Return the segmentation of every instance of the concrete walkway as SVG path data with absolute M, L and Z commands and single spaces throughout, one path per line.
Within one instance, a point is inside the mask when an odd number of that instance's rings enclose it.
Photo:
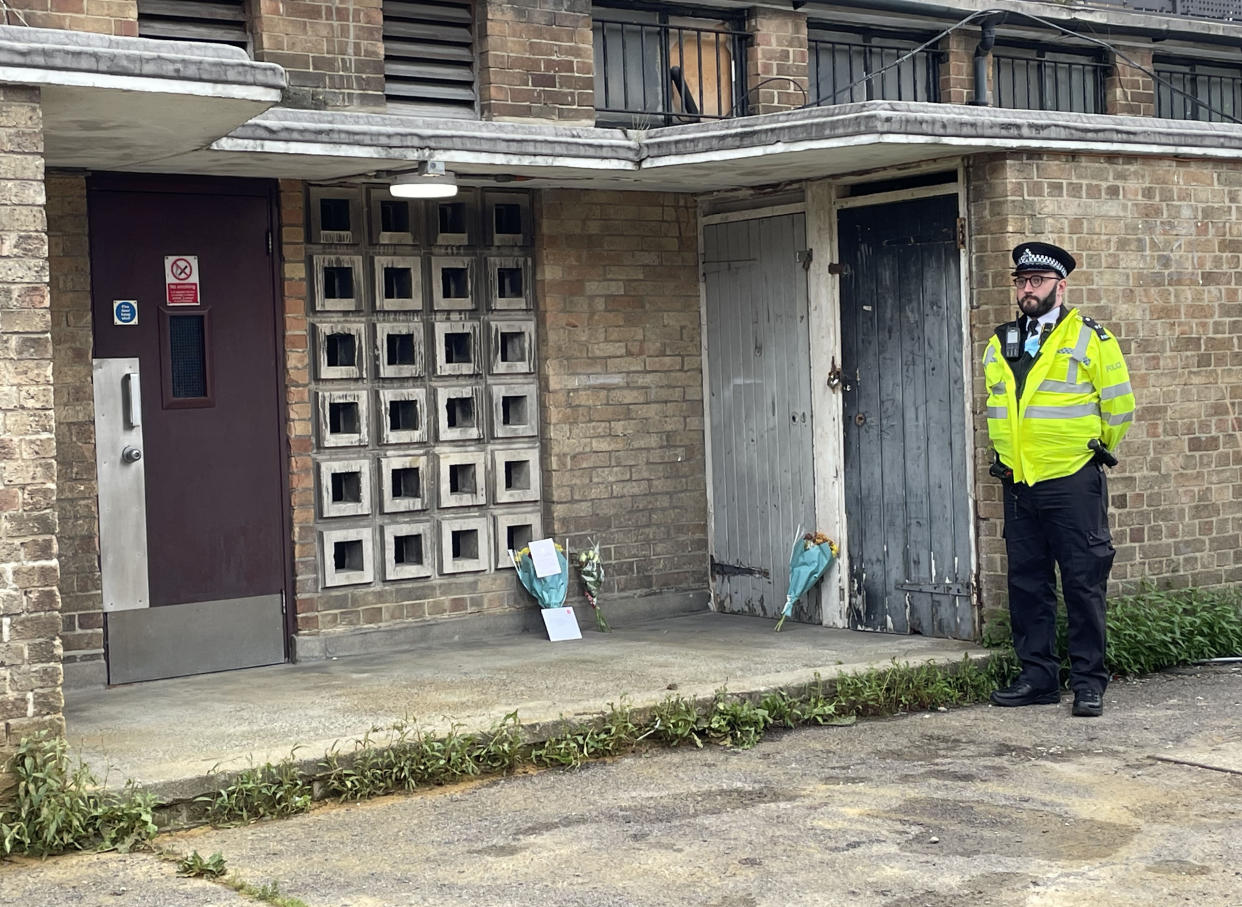
M 656 704 L 670 695 L 707 698 L 723 687 L 736 694 L 801 684 L 892 662 L 955 662 L 987 651 L 960 641 L 838 630 L 788 623 L 778 635 L 771 620 L 699 612 L 640 623 L 602 634 L 584 625 L 582 640 L 553 643 L 533 633 L 469 642 L 444 643 L 400 653 L 252 669 L 67 694 L 65 713 L 71 750 L 112 788 L 132 779 L 168 801 L 218 790 L 221 779 L 208 776 L 289 758 L 318 760 L 336 743 L 347 752 L 363 734 L 402 722 L 441 732 L 456 722 L 464 730 L 484 730 L 515 710 L 524 727 L 567 716 L 598 714 L 623 698 L 634 707 Z

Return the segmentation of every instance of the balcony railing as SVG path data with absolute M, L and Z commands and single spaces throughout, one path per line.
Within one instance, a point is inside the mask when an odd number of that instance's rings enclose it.
M 1101 61 L 1083 57 L 1073 58 L 1064 54 L 1045 54 L 1041 51 L 1028 55 L 1011 54 L 998 49 L 994 54 L 994 105 L 1002 108 L 1098 113 L 1105 112 L 1104 84 L 1109 66 Z
M 1163 65 L 1156 63 L 1155 70 L 1158 79 L 1155 85 L 1157 117 L 1176 119 L 1237 123 L 1242 115 L 1242 71 L 1194 65 Z
M 810 101 L 819 105 L 841 104 L 855 101 L 876 100 L 939 101 L 939 52 L 926 50 L 907 56 L 916 45 L 913 41 L 908 44 L 819 39 L 808 40 Z
M 599 123 L 642 128 L 741 116 L 746 114 L 745 59 L 748 33 L 725 29 L 605 19 L 594 20 L 596 73 L 595 98 Z

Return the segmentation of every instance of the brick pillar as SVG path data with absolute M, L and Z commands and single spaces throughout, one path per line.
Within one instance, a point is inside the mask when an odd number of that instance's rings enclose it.
M 79 174 L 49 173 L 46 179 L 56 435 L 56 457 L 58 482 L 56 506 L 62 624 L 66 688 L 104 685 L 102 588 L 99 560 L 98 519 L 98 492 L 93 411 L 92 338 L 88 229 L 85 178 Z
M 479 59 L 478 78 L 481 117 L 487 121 L 541 121 L 564 125 L 594 125 L 594 57 L 590 0 L 481 0 L 476 5 L 476 45 Z
M 1105 110 L 1108 114 L 1152 117 L 1156 115 L 1154 82 L 1149 75 L 1114 56 L 1112 60 L 1112 68 L 1106 80 L 1105 90 L 1106 98 Z M 1153 64 L 1151 49 L 1127 48 L 1126 55 L 1136 63 L 1150 70 Z
M 283 180 L 279 182 L 283 318 L 283 338 L 285 347 L 287 426 L 289 459 L 290 507 L 294 555 L 294 598 L 298 631 L 318 631 L 320 627 L 316 605 L 318 586 L 314 521 L 314 487 L 312 458 L 312 415 L 310 393 L 309 347 L 305 237 L 305 190 L 302 181 Z
M 253 55 L 256 61 L 276 63 L 285 68 L 289 82 L 285 105 L 315 109 L 360 107 L 375 108 L 385 106 L 384 90 L 383 21 L 382 0 L 254 0 L 252 17 Z
M 812 100 L 809 94 L 807 20 L 805 14 L 765 9 L 751 9 L 747 19 L 747 30 L 751 36 L 746 59 L 746 81 L 749 103 L 746 111 L 751 114 L 771 113 L 800 107 Z
M 973 100 L 975 93 L 974 62 L 974 51 L 979 41 L 978 31 L 960 29 L 947 36 L 941 43 L 940 49 L 944 55 L 940 63 L 939 76 L 939 102 L 953 104 L 968 104 Z M 989 64 L 989 81 L 991 69 Z
M 0 24 L 81 31 L 120 36 L 137 36 L 137 0 L 6 0 L 0 7 Z
M 44 727 L 63 734 L 61 653 L 56 530 L 56 475 L 48 273 L 48 245 L 45 209 L 41 107 L 38 89 L 0 84 L 0 726 L 0 761 L 22 738 Z M 6 787 L 5 776 L 0 775 L 0 792 Z

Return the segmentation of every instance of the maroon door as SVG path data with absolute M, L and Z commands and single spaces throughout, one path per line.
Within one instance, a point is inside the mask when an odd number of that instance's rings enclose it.
M 242 648 L 242 663 L 269 663 L 284 659 L 283 602 L 287 562 L 284 542 L 280 370 L 273 264 L 269 250 L 274 218 L 270 184 L 258 181 L 179 181 L 115 176 L 92 179 L 88 195 L 95 358 L 138 358 L 141 382 L 150 609 L 109 613 L 108 632 L 110 675 L 113 682 L 242 666 L 236 653 L 210 650 Z M 137 324 L 116 324 L 115 301 L 133 300 L 137 308 Z M 246 654 L 256 634 L 268 641 Z

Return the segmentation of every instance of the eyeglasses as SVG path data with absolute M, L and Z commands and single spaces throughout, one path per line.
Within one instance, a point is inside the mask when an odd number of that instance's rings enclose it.
M 1030 288 L 1037 290 L 1047 281 L 1057 281 L 1061 278 L 1041 275 L 1034 275 L 1032 276 L 1020 276 L 1013 278 L 1012 282 L 1015 288 L 1021 290 L 1025 284 L 1029 284 Z

